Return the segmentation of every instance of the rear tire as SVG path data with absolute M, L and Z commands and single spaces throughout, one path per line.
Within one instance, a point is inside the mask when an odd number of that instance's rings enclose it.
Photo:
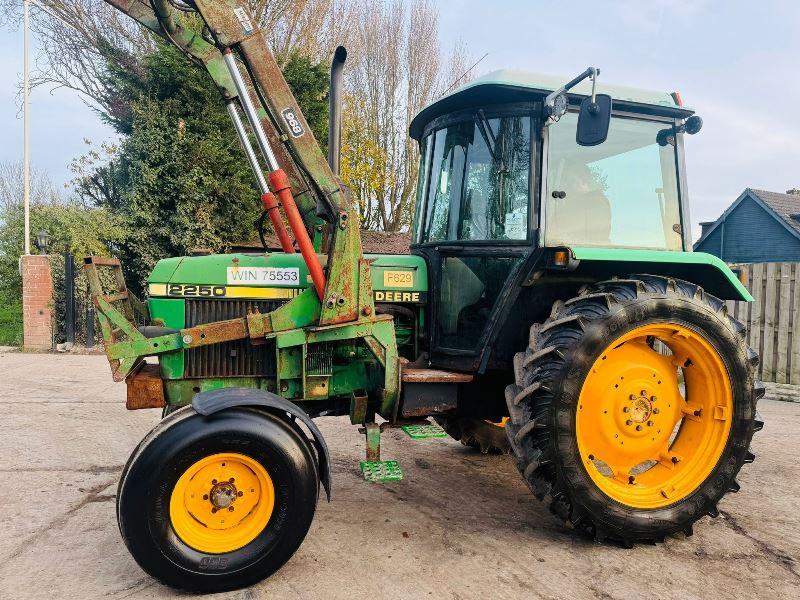
M 753 433 L 764 425 L 755 409 L 765 387 L 753 377 L 758 355 L 744 343 L 744 326 L 728 316 L 724 303 L 690 282 L 643 275 L 586 286 L 578 297 L 555 305 L 550 320 L 531 328 L 529 349 L 515 356 L 515 384 L 505 389 L 510 418 L 506 430 L 518 468 L 537 499 L 549 498 L 551 510 L 564 521 L 600 540 L 614 540 L 626 546 L 642 541 L 658 541 L 677 531 L 691 534 L 693 523 L 706 515 L 717 516 L 717 504 L 726 493 L 739 491 L 736 477 L 743 464 L 754 460 L 749 446 Z M 648 356 L 658 336 L 636 338 L 637 332 L 662 331 L 669 347 L 681 350 L 671 358 Z M 661 374 L 644 370 L 645 362 L 663 365 L 671 360 L 676 383 L 662 386 Z M 645 453 L 669 434 L 665 449 L 628 469 L 640 447 Z M 626 385 L 645 387 L 645 383 L 664 393 L 659 403 L 636 387 L 628 399 Z M 706 389 L 718 392 L 718 404 L 704 406 Z M 687 381 L 681 393 L 676 376 L 680 367 Z M 682 354 L 687 347 L 696 348 L 696 356 Z M 597 381 L 610 384 L 599 389 L 590 386 Z M 607 374 L 619 375 L 618 385 Z M 629 441 L 628 448 L 618 445 L 622 440 Z M 620 356 L 630 356 L 630 363 L 620 360 Z M 668 415 L 678 418 L 675 428 Z M 663 421 L 663 434 L 655 434 Z M 712 365 L 721 365 L 715 376 Z
M 155 427 L 135 450 L 122 474 L 117 501 L 118 521 L 123 540 L 136 561 L 149 574 L 169 586 L 199 592 L 219 592 L 248 586 L 270 575 L 286 563 L 302 542 L 311 524 L 317 503 L 319 480 L 315 456 L 306 439 L 292 426 L 276 416 L 250 408 L 232 408 L 204 417 L 189 409 L 173 413 Z M 186 481 L 202 482 L 204 472 L 196 466 L 218 457 L 238 457 L 235 485 L 243 489 L 233 489 L 234 503 L 230 504 L 231 489 L 214 489 L 191 496 L 193 504 L 184 513 L 181 501 L 194 490 L 186 487 Z M 207 513 L 215 513 L 215 518 L 237 519 L 225 527 L 203 523 L 204 516 L 195 517 L 204 507 L 209 493 L 213 499 L 222 498 L 223 504 L 209 504 Z M 244 535 L 231 542 L 231 529 L 245 525 Z M 227 484 L 227 470 L 219 486 Z M 260 485 L 251 483 L 261 473 Z M 244 512 L 227 511 L 232 507 Z M 206 527 L 195 525 L 197 519 Z
M 505 422 L 497 423 L 472 417 L 450 417 L 436 416 L 435 420 L 445 431 L 450 437 L 473 449 L 477 450 L 483 454 L 508 454 L 511 450 L 505 431 Z

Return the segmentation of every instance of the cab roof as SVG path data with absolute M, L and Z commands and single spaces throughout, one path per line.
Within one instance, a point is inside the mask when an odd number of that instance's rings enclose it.
M 412 121 L 410 127 L 410 136 L 415 139 L 421 139 L 427 124 L 439 116 L 459 110 L 499 103 L 532 101 L 559 88 L 572 78 L 511 70 L 497 70 L 475 79 L 440 98 L 420 111 Z M 678 105 L 670 93 L 645 90 L 624 86 L 606 84 L 602 76 L 598 79 L 597 93 L 610 94 L 616 108 L 623 108 L 641 113 L 679 118 L 685 118 L 693 114 L 692 110 Z M 586 79 L 567 93 L 571 100 L 576 102 L 591 93 L 591 82 Z

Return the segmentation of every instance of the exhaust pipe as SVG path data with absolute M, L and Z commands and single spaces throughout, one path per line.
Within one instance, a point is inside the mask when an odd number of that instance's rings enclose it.
M 338 46 L 334 53 L 331 68 L 329 98 L 329 119 L 328 162 L 333 172 L 338 176 L 340 172 L 341 130 L 341 104 L 342 70 L 347 57 L 347 50 L 342 46 Z

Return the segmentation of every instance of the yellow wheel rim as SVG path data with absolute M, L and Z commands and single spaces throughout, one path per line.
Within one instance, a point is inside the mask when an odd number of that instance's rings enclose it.
M 725 448 L 730 433 L 733 405 L 730 381 L 726 368 L 718 353 L 702 335 L 682 325 L 667 323 L 660 323 L 639 327 L 615 340 L 596 360 L 583 384 L 576 413 L 576 436 L 583 465 L 596 485 L 609 497 L 629 507 L 653 509 L 670 505 L 688 496 L 702 484 L 716 466 Z M 656 340 L 660 341 L 669 351 L 657 352 Z M 682 371 L 685 390 L 681 390 L 679 376 Z
M 173 490 L 170 501 L 170 517 L 172 526 L 179 539 L 197 551 L 217 554 L 230 552 L 245 546 L 251 542 L 264 530 L 274 510 L 275 498 L 273 483 L 267 471 L 260 463 L 245 455 L 234 453 L 218 453 L 206 457 L 192 464 L 180 477 Z

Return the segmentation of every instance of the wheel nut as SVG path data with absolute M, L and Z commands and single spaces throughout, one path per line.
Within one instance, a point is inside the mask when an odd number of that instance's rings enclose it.
M 650 400 L 651 402 L 655 402 L 657 401 L 657 397 L 654 395 L 652 396 L 651 396 Z
M 213 485 L 215 485 L 219 482 L 215 479 L 213 479 L 212 482 Z
M 653 414 L 659 414 L 659 412 L 660 412 L 658 408 L 653 408 Z
M 627 420 L 626 423 L 626 425 L 630 426 L 631 424 L 632 426 L 632 422 L 631 420 Z
M 228 510 L 230 511 L 228 512 L 232 512 L 234 511 L 234 507 L 232 506 L 230 506 Z
M 243 496 L 243 492 L 241 491 L 240 490 L 237 494 L 238 497 L 242 497 Z
M 626 406 L 621 410 L 625 413 L 628 413 L 630 409 L 630 408 Z
M 229 483 L 233 484 L 235 481 L 235 480 L 232 476 L 229 480 Z
M 629 476 L 629 484 L 634 484 L 635 482 L 635 477 L 633 476 Z
M 679 461 L 678 457 L 674 456 L 672 458 L 671 456 L 671 461 L 674 465 L 675 464 L 679 463 Z
M 640 431 L 642 430 L 642 426 L 641 425 L 637 425 L 636 427 L 636 431 Z
M 648 421 L 647 424 L 649 427 L 652 427 L 654 423 L 653 423 L 652 419 L 651 421 Z
M 206 494 L 203 496 L 203 500 L 208 500 L 209 498 L 208 494 Z
M 635 394 L 631 394 L 629 397 L 630 400 L 636 400 L 637 398 Z
M 641 390 L 641 396 L 642 396 L 646 397 L 647 393 L 646 390 Z
M 212 514 L 217 512 L 218 509 L 215 507 L 214 506 L 211 510 Z

